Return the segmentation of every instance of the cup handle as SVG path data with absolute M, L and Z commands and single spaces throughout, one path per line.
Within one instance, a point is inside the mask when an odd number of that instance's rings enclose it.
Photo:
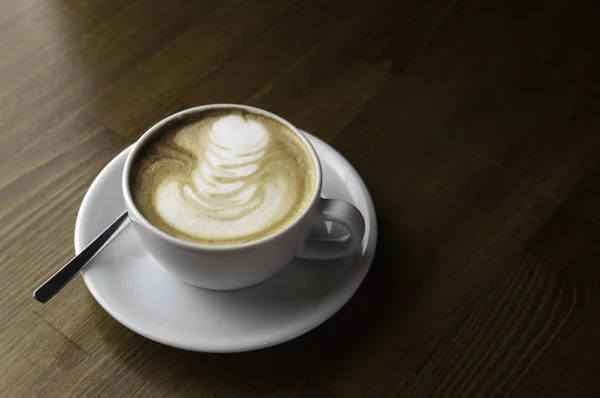
M 313 239 L 309 238 L 299 250 L 297 257 L 307 259 L 335 259 L 348 256 L 354 252 L 361 242 L 365 232 L 365 222 L 363 217 L 359 210 L 351 204 L 341 200 L 320 198 L 317 211 L 316 221 L 332 221 L 340 224 L 348 230 L 349 234 L 349 239 L 342 241 Z

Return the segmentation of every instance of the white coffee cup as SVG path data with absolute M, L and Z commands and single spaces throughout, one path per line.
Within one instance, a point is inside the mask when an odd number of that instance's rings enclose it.
M 335 199 L 325 199 L 320 196 L 322 183 L 322 170 L 317 154 L 305 136 L 292 124 L 280 117 L 264 110 L 248 106 L 228 104 L 216 104 L 191 108 L 174 114 L 159 122 L 144 133 L 134 145 L 126 160 L 122 178 L 122 187 L 127 210 L 135 230 L 145 248 L 164 268 L 183 281 L 199 287 L 216 290 L 231 290 L 245 288 L 262 282 L 279 272 L 295 257 L 310 259 L 334 259 L 351 255 L 361 243 L 365 230 L 364 218 L 356 207 L 344 201 Z M 141 148 L 154 136 L 161 133 L 165 125 L 175 119 L 211 109 L 221 108 L 242 110 L 267 117 L 280 122 L 294 132 L 309 149 L 316 172 L 316 187 L 307 206 L 297 219 L 281 230 L 261 239 L 243 244 L 227 246 L 217 246 L 195 243 L 177 238 L 157 228 L 146 219 L 135 206 L 130 188 L 131 167 Z M 308 239 L 312 224 L 319 221 L 331 221 L 340 224 L 348 230 L 349 238 L 344 241 L 318 240 Z

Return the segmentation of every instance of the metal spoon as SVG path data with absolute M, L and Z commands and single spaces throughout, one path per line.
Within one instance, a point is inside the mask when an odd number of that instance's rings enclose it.
M 77 255 L 73 258 L 45 282 L 33 293 L 33 297 L 39 302 L 44 303 L 48 301 L 65 286 L 76 275 L 87 265 L 92 258 L 97 254 L 130 223 L 127 211 L 126 211 L 101 233 Z

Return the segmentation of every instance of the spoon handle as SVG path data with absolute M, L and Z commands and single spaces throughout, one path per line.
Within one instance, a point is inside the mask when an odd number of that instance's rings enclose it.
M 42 303 L 46 303 L 58 292 L 78 273 L 85 267 L 94 256 L 98 253 L 116 236 L 129 224 L 129 220 L 127 210 L 109 226 L 78 254 L 74 257 L 37 289 L 33 295 L 36 300 Z

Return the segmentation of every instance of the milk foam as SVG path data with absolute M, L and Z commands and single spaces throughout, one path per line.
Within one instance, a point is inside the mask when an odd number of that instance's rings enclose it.
M 163 222 L 187 235 L 200 239 L 217 240 L 229 240 L 256 234 L 276 223 L 290 211 L 295 201 L 295 186 L 281 173 L 265 173 L 265 158 L 269 151 L 270 134 L 267 128 L 257 120 L 245 119 L 240 115 L 234 114 L 218 118 L 206 132 L 199 128 L 197 133 L 203 136 L 187 140 L 187 149 L 197 157 L 197 164 L 189 173 L 186 183 L 182 183 L 182 178 L 166 178 L 155 187 L 154 198 L 154 209 Z

